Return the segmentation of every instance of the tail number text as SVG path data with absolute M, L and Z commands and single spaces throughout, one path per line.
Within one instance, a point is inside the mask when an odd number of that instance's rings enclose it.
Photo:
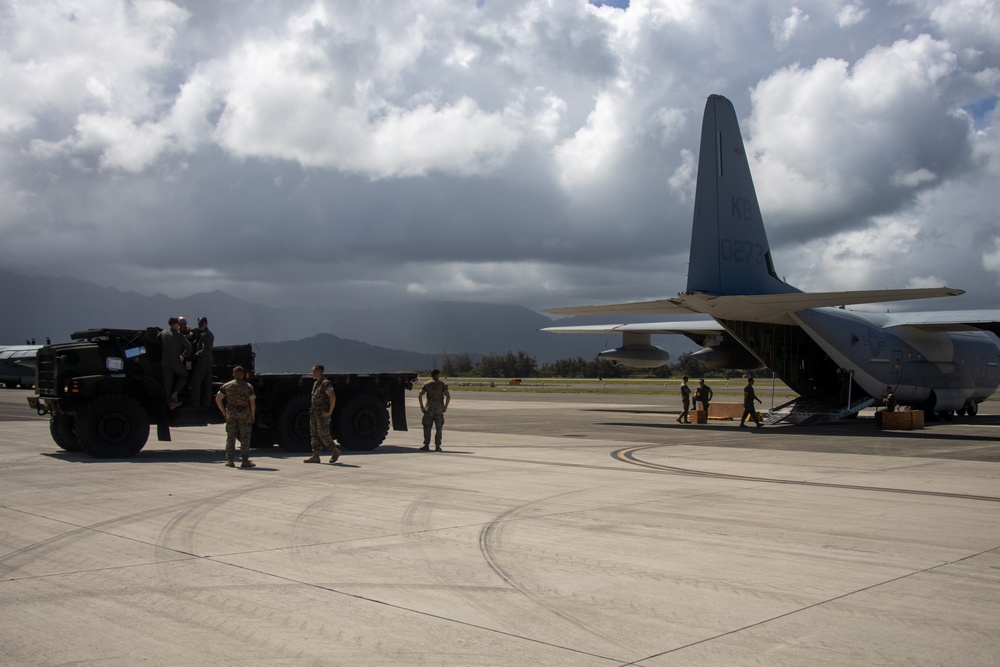
M 720 256 L 722 260 L 760 264 L 764 264 L 764 250 L 761 244 L 746 241 L 722 238 L 720 241 Z

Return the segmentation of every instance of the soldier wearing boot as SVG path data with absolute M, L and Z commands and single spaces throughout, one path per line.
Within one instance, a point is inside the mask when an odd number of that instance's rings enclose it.
M 161 376 L 165 395 L 170 409 L 175 409 L 182 404 L 178 396 L 179 391 L 183 388 L 187 380 L 188 373 L 185 364 L 185 357 L 193 351 L 191 344 L 180 331 L 179 324 L 179 318 L 171 317 L 168 321 L 168 329 L 162 331 L 159 335 L 162 350 L 161 367 Z
M 435 428 L 435 451 L 442 452 L 442 431 L 444 423 L 444 415 L 450 402 L 450 395 L 448 385 L 439 379 L 440 372 L 437 368 L 431 371 L 431 379 L 423 384 L 418 395 L 418 401 L 423 415 L 422 419 L 423 433 L 423 446 L 420 451 L 429 451 L 432 424 Z M 426 406 L 424 399 L 426 395 Z
M 317 364 L 312 367 L 312 376 L 314 383 L 311 394 L 310 417 L 310 428 L 312 456 L 304 460 L 305 463 L 321 463 L 320 454 L 325 447 L 331 452 L 330 464 L 336 463 L 342 451 L 337 448 L 330 434 L 330 418 L 336 402 L 335 391 L 328 379 L 324 377 L 324 365 Z
M 194 354 L 191 384 L 191 404 L 197 408 L 209 407 L 211 396 L 212 370 L 213 360 L 214 334 L 209 330 L 207 317 L 201 316 L 198 321 L 198 327 L 195 331 Z
M 226 467 L 235 467 L 235 440 L 239 438 L 241 447 L 241 468 L 254 468 L 255 464 L 249 459 L 249 452 L 256 405 L 254 389 L 244 378 L 245 371 L 241 365 L 233 368 L 233 379 L 222 386 L 216 397 L 216 403 L 226 422 Z

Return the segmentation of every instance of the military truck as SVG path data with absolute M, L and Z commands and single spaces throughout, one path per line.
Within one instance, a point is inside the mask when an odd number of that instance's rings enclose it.
M 250 344 L 218 346 L 213 349 L 212 400 L 209 408 L 188 405 L 188 389 L 181 390 L 182 406 L 171 411 L 162 386 L 160 328 L 152 327 L 143 330 L 93 329 L 72 333 L 71 342 L 45 345 L 38 350 L 34 396 L 28 397 L 28 404 L 40 414 L 50 414 L 50 434 L 57 445 L 66 451 L 82 451 L 96 458 L 125 458 L 135 456 L 147 442 L 151 425 L 155 426 L 158 441 L 171 441 L 171 428 L 210 425 L 224 421 L 213 400 L 219 386 L 232 379 L 232 368 L 243 366 L 256 394 L 256 416 L 251 445 L 256 448 L 277 445 L 289 451 L 310 451 L 309 410 L 313 380 L 308 374 L 254 374 L 254 353 Z M 336 392 L 336 404 L 331 419 L 331 435 L 344 450 L 369 450 L 377 448 L 387 436 L 390 424 L 394 430 L 407 430 L 404 399 L 406 390 L 411 390 L 418 374 L 411 372 L 358 374 L 326 374 Z

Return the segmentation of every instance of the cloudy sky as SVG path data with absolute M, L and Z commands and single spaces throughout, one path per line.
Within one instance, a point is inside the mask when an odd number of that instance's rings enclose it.
M 218 289 L 259 303 L 340 306 L 388 305 L 416 300 L 475 300 L 539 308 L 667 297 L 684 288 L 701 117 L 708 94 L 726 94 L 737 108 L 778 273 L 806 291 L 952 285 L 969 291 L 965 297 L 928 302 L 920 307 L 997 307 L 1000 282 L 1000 10 L 994 0 L 801 0 L 797 1 L 641 0 L 598 5 L 581 0 L 116 0 L 0 0 L 0 269 L 31 275 L 66 275 L 144 293 L 178 297 Z

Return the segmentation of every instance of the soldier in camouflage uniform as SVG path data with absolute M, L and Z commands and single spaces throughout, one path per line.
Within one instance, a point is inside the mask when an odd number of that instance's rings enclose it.
M 211 399 L 211 392 L 214 339 L 214 334 L 209 330 L 207 317 L 201 316 L 198 321 L 197 335 L 194 344 L 194 356 L 191 383 L 191 404 L 195 407 L 208 407 Z
M 241 365 L 233 368 L 233 379 L 222 386 L 216 397 L 216 403 L 226 422 L 226 467 L 234 467 L 235 449 L 235 440 L 239 438 L 241 447 L 241 468 L 254 468 L 255 464 L 249 458 L 249 452 L 256 405 L 254 389 L 244 378 L 245 371 Z
M 162 349 L 161 374 L 164 391 L 170 410 L 176 409 L 182 404 L 178 396 L 179 391 L 183 388 L 187 380 L 188 373 L 185 364 L 184 358 L 192 352 L 192 345 L 179 330 L 179 318 L 171 317 L 168 321 L 169 328 L 160 332 L 159 337 Z
M 442 430 L 444 422 L 444 415 L 450 402 L 450 396 L 448 385 L 439 379 L 440 371 L 434 368 L 431 373 L 431 379 L 423 384 L 418 395 L 418 400 L 423 415 L 422 422 L 424 435 L 422 451 L 429 451 L 429 447 L 432 423 L 435 427 L 435 451 L 442 451 L 441 445 L 442 441 Z M 425 394 L 427 398 L 426 407 L 424 400 Z
M 336 463 L 342 451 L 335 444 L 330 434 L 330 418 L 336 402 L 335 391 L 328 379 L 324 377 L 324 365 L 317 364 L 312 367 L 312 376 L 314 383 L 311 395 L 310 418 L 310 428 L 312 456 L 304 460 L 305 463 L 321 463 L 320 454 L 325 447 L 331 452 L 330 464 Z

